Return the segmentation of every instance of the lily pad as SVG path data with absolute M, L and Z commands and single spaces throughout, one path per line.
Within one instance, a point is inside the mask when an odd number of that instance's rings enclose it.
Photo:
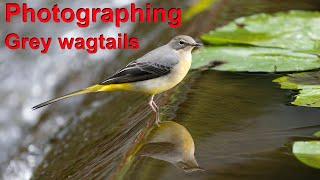
M 244 44 L 267 47 L 275 47 L 296 50 L 312 50 L 319 49 L 320 35 L 320 12 L 293 11 L 287 12 L 289 13 L 281 12 L 273 15 L 263 14 L 259 14 L 247 17 L 242 17 L 237 19 L 225 26 L 209 32 L 209 33 L 202 36 L 203 41 L 210 44 L 228 44 L 232 43 L 237 44 Z
M 215 68 L 216 70 L 229 71 L 236 71 L 259 72 L 274 72 L 297 71 L 301 71 L 310 70 L 316 68 L 320 68 L 320 60 L 318 56 L 310 54 L 295 52 L 291 50 L 283 49 L 272 48 L 254 47 L 232 46 L 218 46 L 214 47 L 210 47 L 204 48 L 194 53 L 193 57 L 193 61 L 192 68 L 196 69 L 216 61 L 221 61 L 226 63 L 222 65 Z
M 198 51 L 194 55 L 193 68 L 197 68 L 208 65 L 213 61 L 224 61 L 224 64 L 213 69 L 225 71 L 263 72 L 273 72 L 302 71 L 320 68 L 320 25 L 320 12 L 292 11 L 286 13 L 282 12 L 271 15 L 263 14 L 259 14 L 247 17 L 243 17 L 235 20 L 227 25 L 203 35 L 201 38 L 205 43 L 209 45 Z
M 292 148 L 293 153 L 298 160 L 307 165 L 314 168 L 319 168 L 320 170 L 320 141 L 298 141 L 293 144 L 293 150 Z
M 297 97 L 296 98 L 292 103 L 292 104 L 300 106 L 315 107 L 320 107 L 320 72 L 318 71 L 316 72 L 308 72 L 291 74 L 275 79 L 274 82 L 276 82 L 280 84 L 283 89 L 299 90 L 299 94 L 295 96 Z

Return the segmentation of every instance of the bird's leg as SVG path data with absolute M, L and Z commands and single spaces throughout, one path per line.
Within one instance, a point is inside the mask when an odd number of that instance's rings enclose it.
M 160 121 L 160 110 L 156 103 L 155 102 L 154 100 L 153 103 L 154 108 L 155 106 L 156 112 L 156 124 L 159 125 Z
M 159 109 L 157 105 L 155 103 L 153 99 L 154 97 L 154 95 L 152 95 L 150 101 L 149 100 L 149 105 L 155 113 L 156 115 L 156 121 L 155 122 L 158 127 L 159 125 L 160 120 L 159 113 Z

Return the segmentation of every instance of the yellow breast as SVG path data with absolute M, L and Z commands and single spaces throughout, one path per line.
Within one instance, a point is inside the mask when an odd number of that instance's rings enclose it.
M 178 54 L 180 57 L 179 63 L 174 66 L 170 72 L 170 73 L 164 76 L 140 82 L 138 82 L 134 85 L 137 87 L 137 91 L 141 91 L 150 94 L 157 94 L 168 90 L 172 88 L 182 81 L 188 72 L 191 66 L 192 57 L 191 55 L 191 51 L 189 52 L 183 51 L 179 52 L 178 50 Z

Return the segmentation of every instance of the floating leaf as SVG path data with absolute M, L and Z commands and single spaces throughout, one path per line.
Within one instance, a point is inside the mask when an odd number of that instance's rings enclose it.
M 317 50 L 310 50 L 296 51 L 298 52 L 312 54 L 319 56 L 320 56 L 320 49 L 315 49 Z
M 309 72 L 290 74 L 289 75 L 278 78 L 273 81 L 279 83 L 281 86 L 281 88 L 286 89 L 299 90 L 299 94 L 297 95 L 295 101 L 291 103 L 299 106 L 316 107 L 320 107 L 320 73 L 319 71 L 317 72 Z
M 224 64 L 215 68 L 215 69 L 225 71 L 237 71 L 260 72 L 273 72 L 296 71 L 301 71 L 310 70 L 316 68 L 320 68 L 320 62 L 319 58 L 315 55 L 296 52 L 290 50 L 282 49 L 255 47 L 231 46 L 218 46 L 214 47 L 210 47 L 204 48 L 194 53 L 193 57 L 193 61 L 192 68 L 195 69 L 208 64 L 213 61 L 218 61 L 227 62 Z
M 311 167 L 318 168 L 320 168 L 320 141 L 298 141 L 293 144 L 293 153 L 296 157 L 299 160 L 303 163 Z
M 294 102 L 291 103 L 298 106 L 319 107 L 320 107 L 320 88 L 315 89 L 311 88 L 313 89 L 303 89 L 299 91 L 299 96 L 298 94 Z
M 320 32 L 320 12 L 292 11 L 287 13 L 281 12 L 273 15 L 263 14 L 259 14 L 247 17 L 243 17 L 239 18 L 227 25 L 210 32 L 202 36 L 202 38 L 206 43 L 213 44 L 228 44 L 232 43 L 237 44 L 244 44 L 267 47 L 275 47 L 296 50 L 319 50 Z
M 260 41 L 261 42 L 270 40 L 275 37 L 266 33 L 252 32 L 245 29 L 237 29 L 233 31 L 232 30 L 232 34 L 230 31 L 213 31 L 208 34 L 204 34 L 201 38 L 204 42 L 215 45 L 232 44 L 243 44 L 258 45 Z
M 197 68 L 208 65 L 213 61 L 223 61 L 226 63 L 214 69 L 226 71 L 264 72 L 305 71 L 320 68 L 320 25 L 320 12 L 292 11 L 287 13 L 281 12 L 273 15 L 261 14 L 239 18 L 227 25 L 205 34 L 201 37 L 204 42 L 213 46 L 204 48 L 194 54 L 193 68 Z

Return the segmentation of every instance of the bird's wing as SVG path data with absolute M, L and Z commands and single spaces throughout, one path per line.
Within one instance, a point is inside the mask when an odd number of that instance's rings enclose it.
M 152 79 L 163 76 L 169 74 L 174 65 L 175 64 L 169 63 L 164 64 L 164 63 L 161 64 L 153 62 L 142 62 L 134 61 L 126 66 L 126 67 L 122 69 L 113 75 L 102 82 L 101 85 L 114 84 L 127 83 L 141 81 Z

